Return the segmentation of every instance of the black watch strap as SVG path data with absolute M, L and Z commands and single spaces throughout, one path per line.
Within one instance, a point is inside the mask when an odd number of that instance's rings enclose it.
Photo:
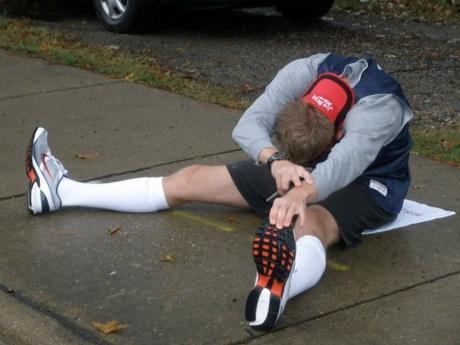
M 267 165 L 271 170 L 271 165 L 272 165 L 274 161 L 285 160 L 289 159 L 288 158 L 286 154 L 278 151 L 278 152 L 273 153 L 267 160 Z

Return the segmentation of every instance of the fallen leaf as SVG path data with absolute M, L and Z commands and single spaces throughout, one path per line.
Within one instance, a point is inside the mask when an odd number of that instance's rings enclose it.
M 249 91 L 254 91 L 254 87 L 247 83 L 243 85 L 244 90 Z
M 123 79 L 126 81 L 134 81 L 136 77 L 135 73 L 129 73 L 131 74 L 127 74 Z
M 117 233 L 120 229 L 121 231 L 122 225 L 118 225 L 118 226 L 111 228 L 108 229 L 107 232 L 109 235 L 113 235 Z
M 452 149 L 454 144 L 449 141 L 444 139 L 443 138 L 440 142 L 441 147 L 445 150 L 447 150 L 447 151 Z
M 76 155 L 76 158 L 84 160 L 95 160 L 99 159 L 101 155 L 98 153 L 81 153 Z
M 116 320 L 112 320 L 105 323 L 103 323 L 95 321 L 94 320 L 93 325 L 97 330 L 106 335 L 109 334 L 128 328 L 128 324 L 121 324 L 117 321 Z
M 105 47 L 108 49 L 111 50 L 120 50 L 120 47 L 116 45 L 109 45 Z
M 398 57 L 397 56 L 393 54 L 384 54 L 385 57 L 390 59 L 394 59 Z
M 175 256 L 173 255 L 167 254 L 169 255 L 163 255 L 159 256 L 160 263 L 161 262 L 168 262 L 173 263 L 177 261 Z

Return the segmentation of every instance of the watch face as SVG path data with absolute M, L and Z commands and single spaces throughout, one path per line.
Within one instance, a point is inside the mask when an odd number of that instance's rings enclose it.
M 287 155 L 283 152 L 275 152 L 273 156 L 274 160 L 285 160 L 287 159 Z
M 267 161 L 267 165 L 271 166 L 271 165 L 274 161 L 281 160 L 287 160 L 288 158 L 286 154 L 282 152 L 275 152 L 269 157 Z

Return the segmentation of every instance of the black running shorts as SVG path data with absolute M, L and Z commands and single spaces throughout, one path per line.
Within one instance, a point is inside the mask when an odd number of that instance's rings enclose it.
M 357 183 L 352 183 L 342 189 L 333 193 L 325 199 L 316 203 L 329 211 L 335 219 L 338 225 L 341 236 L 346 245 L 350 246 L 360 241 L 363 231 L 379 227 L 394 220 L 395 216 L 383 210 L 377 203 L 368 189 L 364 186 Z M 276 190 L 276 183 L 268 167 L 264 165 L 257 165 L 251 160 L 246 160 L 227 165 L 228 170 L 238 190 L 256 213 L 262 217 L 267 217 L 273 202 L 266 201 Z

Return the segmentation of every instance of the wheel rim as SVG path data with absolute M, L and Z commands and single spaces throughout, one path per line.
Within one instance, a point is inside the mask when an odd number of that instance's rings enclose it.
M 106 16 L 107 16 L 113 20 L 116 20 L 123 16 L 126 11 L 128 4 L 129 0 L 100 0 L 101 6 Z

